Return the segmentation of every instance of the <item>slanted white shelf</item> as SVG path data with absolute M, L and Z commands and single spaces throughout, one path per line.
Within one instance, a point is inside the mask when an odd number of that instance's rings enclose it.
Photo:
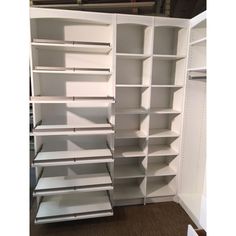
M 120 146 L 122 147 L 116 147 L 115 150 L 114 156 L 115 158 L 128 157 L 141 157 L 145 156 L 145 152 L 138 146 L 122 146 L 124 147 Z
M 67 195 L 62 195 L 50 196 L 44 197 L 41 203 L 40 203 L 35 222 L 38 223 L 47 223 L 65 221 L 76 220 L 80 219 L 93 218 L 104 216 L 112 216 L 113 214 L 112 207 L 108 196 L 106 192 L 95 192 L 93 193 L 83 193 Z
M 178 155 L 178 152 L 169 146 L 167 145 L 154 145 L 149 147 L 149 154 L 147 155 L 152 156 L 171 156 Z
M 43 196 L 60 194 L 64 194 L 80 192 L 88 192 L 105 190 L 109 190 L 113 189 L 111 178 L 106 166 L 94 166 L 89 165 L 85 166 L 79 166 L 65 167 L 66 166 L 59 167 L 50 167 L 44 168 L 43 172 L 35 188 L 34 193 L 37 196 Z

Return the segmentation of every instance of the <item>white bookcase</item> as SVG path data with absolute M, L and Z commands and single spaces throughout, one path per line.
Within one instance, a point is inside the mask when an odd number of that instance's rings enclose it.
M 178 200 L 180 172 L 183 117 L 187 72 L 191 74 L 193 69 L 206 68 L 204 61 L 198 61 L 196 53 L 204 53 L 202 49 L 198 52 L 197 48 L 204 44 L 204 31 L 200 25 L 190 32 L 190 20 L 183 19 L 142 16 L 31 8 L 30 12 L 31 28 L 31 73 L 32 95 L 29 101 L 33 104 L 34 126 L 31 136 L 34 136 L 36 153 L 32 165 L 36 167 L 37 183 L 34 193 L 38 201 L 38 208 L 35 223 L 45 223 L 105 216 L 112 216 L 112 206 L 132 204 L 143 204 L 162 201 Z M 188 61 L 188 51 L 194 59 Z

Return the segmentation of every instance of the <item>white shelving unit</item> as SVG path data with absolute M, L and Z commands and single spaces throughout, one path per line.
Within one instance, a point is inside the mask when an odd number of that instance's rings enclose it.
M 204 24 L 200 24 L 190 31 L 190 20 L 160 17 L 113 14 L 49 9 L 31 8 L 30 12 L 31 26 L 31 73 L 32 95 L 30 99 L 33 109 L 33 128 L 31 133 L 35 141 L 35 156 L 32 165 L 36 167 L 37 183 L 34 193 L 38 201 L 38 210 L 35 223 L 45 223 L 113 215 L 112 206 L 176 200 L 179 189 L 183 117 L 183 110 L 187 73 L 206 73 L 205 61 L 199 61 L 200 56 L 195 54 L 203 54 L 206 43 L 206 35 L 203 29 Z M 190 54 L 194 58 L 188 60 Z

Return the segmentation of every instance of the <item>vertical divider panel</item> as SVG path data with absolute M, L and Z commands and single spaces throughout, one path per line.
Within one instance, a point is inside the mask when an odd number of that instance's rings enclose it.
M 183 129 L 185 100 L 186 86 L 187 72 L 188 58 L 189 56 L 188 47 L 190 40 L 190 31 L 189 24 L 190 24 L 188 21 L 188 25 L 184 28 L 180 30 L 178 38 L 177 48 L 178 52 L 186 56 L 185 58 L 176 62 L 176 69 L 175 76 L 177 83 L 182 84 L 183 84 L 183 88 L 180 89 L 176 91 L 173 95 L 173 108 L 177 110 L 182 111 L 181 112 L 174 120 L 171 125 L 171 129 L 177 131 L 180 135 L 173 143 L 172 141 L 171 147 L 178 151 L 178 155 L 174 160 L 173 162 L 172 162 L 176 169 L 177 176 L 175 177 L 177 178 L 175 182 L 172 182 L 176 185 L 175 188 L 177 196 L 180 188 L 181 178 L 181 174 L 182 152 L 182 139 Z M 176 196 L 176 201 L 178 201 L 178 199 Z
M 146 99 L 146 105 L 147 105 L 146 109 L 148 110 L 147 117 L 146 128 L 147 138 L 145 144 L 146 142 L 145 155 L 146 155 L 144 161 L 145 171 L 144 186 L 145 191 L 144 192 L 144 203 L 146 206 L 147 190 L 147 186 L 148 158 L 149 137 L 150 123 L 150 111 L 149 113 L 151 106 L 151 88 L 152 82 L 153 60 L 154 40 L 154 18 L 152 18 L 152 20 L 151 24 L 148 28 L 147 32 L 145 32 L 144 49 L 151 55 L 147 60 L 149 61 L 149 67 L 147 67 L 147 66 L 143 68 L 143 76 L 147 83 L 148 87 L 148 93 Z
M 111 88 L 113 96 L 116 102 L 116 57 L 116 43 L 117 45 L 116 39 L 117 29 L 116 18 L 116 14 L 112 16 L 112 26 L 111 24 L 112 30 L 112 55 L 112 70 L 111 68 L 112 73 L 112 77 Z M 114 104 L 110 104 L 108 112 L 109 114 L 109 120 L 113 127 L 114 129 L 115 127 L 115 102 Z M 109 141 L 112 152 L 113 158 L 114 159 L 115 142 L 114 135 L 114 134 L 108 136 Z M 114 187 L 114 162 L 108 164 L 110 172 L 113 185 Z M 114 205 L 114 190 L 110 190 L 112 191 L 109 191 L 111 203 Z

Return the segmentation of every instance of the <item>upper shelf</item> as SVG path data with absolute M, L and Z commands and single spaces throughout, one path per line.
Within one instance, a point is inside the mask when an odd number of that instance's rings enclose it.
M 146 59 L 152 55 L 145 54 L 141 54 L 125 53 L 118 53 L 116 54 L 118 58 L 127 59 L 142 59 L 140 60 Z
M 115 101 L 113 97 L 108 97 L 110 96 L 104 97 L 69 97 L 51 96 L 35 96 L 30 98 L 30 103 L 83 103 L 89 105 L 98 105 L 106 103 L 114 103 Z
M 111 49 L 110 43 L 93 42 L 75 41 L 52 40 L 46 39 L 33 39 L 33 42 L 30 44 L 34 47 L 38 49 L 57 50 L 70 51 L 74 51 L 84 53 L 85 53 L 106 54 L 110 52 L 112 48 Z
M 44 152 L 39 152 L 36 156 L 33 162 L 33 166 L 51 166 L 72 165 L 83 164 L 98 163 L 102 163 L 113 162 L 111 150 L 107 148 L 105 149 L 91 149 L 87 150 L 69 151 Z
M 196 46 L 194 45 L 199 46 L 206 46 L 206 43 L 207 39 L 208 38 L 204 37 L 200 39 L 198 39 L 196 40 L 191 42 L 190 45 L 191 46 Z
M 113 73 L 111 73 L 109 68 L 80 68 L 62 67 L 55 67 L 39 66 L 35 66 L 35 67 L 33 70 L 34 73 L 46 73 L 63 74 L 73 74 L 90 75 L 110 75 Z
M 115 133 L 115 138 L 118 139 L 136 138 L 144 138 L 148 136 L 145 134 L 146 133 L 140 130 L 117 130 Z
M 184 58 L 187 56 L 181 55 L 170 55 L 160 54 L 157 54 L 153 55 L 153 58 L 159 60 L 179 60 Z

